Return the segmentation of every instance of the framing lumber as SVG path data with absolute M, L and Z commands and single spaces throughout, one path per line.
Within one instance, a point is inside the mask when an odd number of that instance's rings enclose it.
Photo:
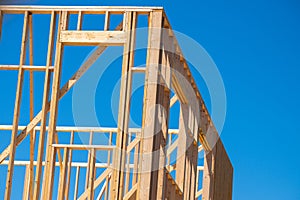
M 22 69 L 24 70 L 33 71 L 44 71 L 46 70 L 46 66 L 40 66 L 26 65 L 22 65 Z M 0 65 L 0 70 L 18 70 L 20 66 L 21 65 Z M 51 67 L 50 65 L 49 70 L 53 71 L 54 67 L 52 65 Z
M 125 161 L 127 149 L 129 117 L 130 104 L 132 79 L 132 73 L 131 68 L 133 67 L 134 61 L 135 34 L 136 20 L 137 20 L 135 12 L 125 12 L 124 17 L 123 29 L 126 34 L 126 40 L 127 42 L 124 46 L 124 51 L 123 56 L 121 81 L 120 92 L 119 108 L 118 121 L 118 130 L 116 148 L 113 163 L 115 170 L 113 171 L 111 191 L 111 199 L 123 199 L 124 175 L 123 170 L 125 166 Z
M 18 125 L 19 121 L 20 109 L 22 93 L 24 74 L 24 70 L 22 68 L 23 63 L 24 64 L 25 60 L 26 50 L 26 46 L 28 35 L 28 26 L 29 16 L 28 11 L 26 11 L 24 17 L 23 30 L 21 47 L 20 60 L 20 65 L 18 73 L 18 78 L 15 105 L 13 123 L 13 127 L 12 132 L 10 148 L 9 160 L 7 177 L 6 182 L 5 196 L 5 200 L 9 200 L 11 195 L 11 191 L 13 174 L 14 167 L 13 162 L 14 162 L 15 154 L 17 139 Z
M 54 41 L 54 33 L 56 19 L 56 15 L 53 11 L 51 14 L 50 28 L 49 35 L 48 49 L 47 62 L 45 76 L 44 89 L 42 107 L 41 126 L 39 140 L 38 151 L 38 155 L 37 159 L 38 163 L 36 170 L 35 188 L 34 195 L 34 199 L 37 200 L 39 199 L 40 192 L 40 188 L 41 180 L 40 180 L 42 173 L 42 161 L 44 154 L 44 143 L 46 131 L 47 112 L 47 105 L 49 96 L 50 84 L 51 72 L 49 71 L 49 67 L 52 62 L 52 58 Z
M 63 31 L 61 33 L 60 40 L 64 45 L 85 46 L 90 46 L 88 45 L 96 46 L 94 45 L 109 46 L 122 46 L 126 42 L 125 33 L 122 31 Z
M 173 199 L 177 200 L 196 199 L 201 195 L 204 200 L 232 199 L 232 182 L 233 168 L 204 102 L 166 15 L 161 7 L 66 6 L 0 6 L 0 38 L 3 31 L 3 16 L 7 14 L 21 14 L 24 18 L 19 64 L 0 64 L 0 71 L 14 70 L 18 72 L 16 96 L 13 121 L 12 125 L 0 125 L 0 131 L 11 132 L 11 143 L 0 153 L 0 165 L 8 166 L 4 199 L 13 198 L 12 192 L 13 174 L 15 166 L 25 168 L 23 199 L 52 199 L 56 193 L 58 199 L 69 199 L 69 194 L 76 199 L 112 199 L 116 200 L 127 199 Z M 57 126 L 58 109 L 59 101 L 77 82 L 108 46 L 123 46 L 123 56 L 118 118 L 117 127 L 83 127 Z M 61 80 L 63 53 L 65 45 L 74 46 L 99 46 L 62 88 Z M 50 15 L 47 56 L 45 66 L 34 65 L 33 44 L 39 42 L 33 32 L 33 15 Z M 129 128 L 133 73 L 145 73 L 142 128 Z M 134 58 L 138 24 L 137 20 L 142 14 L 148 18 L 148 43 L 146 65 L 135 66 Z M 40 112 L 34 117 L 35 101 L 34 80 L 36 72 L 42 72 L 44 79 L 42 107 Z M 29 88 L 29 123 L 25 126 L 20 126 L 19 120 L 23 85 L 27 85 L 27 80 Z M 82 30 L 86 15 L 100 15 L 104 18 L 102 30 Z M 15 160 L 16 147 L 29 135 L 29 161 Z M 170 109 L 177 101 L 180 106 L 179 130 L 169 128 Z M 72 158 L 74 151 L 88 152 L 87 162 L 74 162 Z M 86 144 L 78 144 L 74 137 L 82 133 L 90 134 L 90 142 Z M 124 16 L 121 24 L 111 31 L 112 15 Z M 96 145 L 93 135 L 100 133 L 108 137 L 104 145 Z M 77 17 L 75 30 L 69 30 L 68 21 L 71 14 Z M 96 152 L 107 154 L 107 161 L 96 160 Z M 198 160 L 199 152 L 205 153 L 204 166 L 199 165 Z M 36 139 L 35 134 L 39 130 L 38 147 L 35 148 Z M 97 168 L 103 170 L 101 176 L 95 177 Z M 70 138 L 66 141 L 57 137 L 62 135 Z M 70 187 L 73 179 L 75 183 L 73 192 Z M 29 79 L 24 79 L 25 71 L 28 71 Z M 87 174 L 80 174 L 83 168 Z M 59 172 L 59 180 L 54 178 Z M 203 175 L 203 180 L 199 180 L 200 174 Z M 29 61 L 24 61 L 27 55 Z M 171 89 L 174 94 L 171 98 Z M 101 191 L 95 194 L 96 189 Z M 84 188 L 83 193 L 79 193 Z
M 158 97 L 159 93 L 159 86 L 156 84 L 159 83 L 159 68 L 161 53 L 161 32 L 163 17 L 162 11 L 154 11 L 150 13 L 149 20 L 149 37 L 147 54 L 146 73 L 146 79 L 144 97 L 143 119 L 142 124 L 141 157 L 141 162 L 140 167 L 142 173 L 139 173 L 139 185 L 137 193 L 137 198 L 142 199 L 156 199 L 158 189 L 157 186 L 157 182 L 159 163 L 159 156 L 160 154 L 156 152 L 152 156 L 152 152 L 159 149 L 160 143 L 155 143 L 156 139 L 155 135 L 158 134 L 160 135 L 161 129 L 160 119 L 159 106 L 154 107 L 151 105 L 164 105 L 163 101 L 164 100 Z
M 94 52 L 78 70 L 59 91 L 59 99 L 61 99 L 75 84 L 84 74 L 89 68 L 96 60 L 105 50 L 108 47 L 105 47 L 99 46 Z M 17 136 L 17 141 L 16 145 L 18 146 L 25 138 L 32 129 L 37 126 L 41 119 L 42 114 L 41 110 L 30 123 L 25 127 L 24 127 L 22 132 Z M 10 151 L 10 146 L 8 146 L 0 155 L 0 163 L 9 155 Z M 51 102 L 52 101 L 49 101 L 46 106 L 47 112 L 49 112 L 50 108 L 49 106 Z M 116 30 L 120 30 L 122 28 L 122 24 L 121 24 L 116 27 Z
M 46 163 L 44 177 L 43 187 L 44 191 L 43 196 L 48 196 L 52 200 L 52 181 L 54 177 L 54 173 L 49 173 L 54 167 L 54 162 L 56 162 L 50 158 L 54 157 L 49 153 L 56 153 L 52 150 L 52 144 L 54 143 L 54 139 L 56 132 L 56 122 L 58 109 L 59 93 L 61 74 L 62 66 L 62 62 L 63 44 L 59 41 L 58 36 L 56 44 L 55 67 L 54 71 L 52 87 L 52 94 L 50 106 L 49 122 L 49 126 L 47 144 Z M 68 12 L 64 11 L 60 13 L 58 28 L 57 34 L 60 35 L 61 31 L 65 30 L 67 26 L 68 22 Z
M 59 200 L 64 200 L 64 197 L 66 185 L 66 176 L 68 168 L 69 149 L 66 146 L 64 149 L 63 166 L 60 174 L 59 181 L 58 199 Z

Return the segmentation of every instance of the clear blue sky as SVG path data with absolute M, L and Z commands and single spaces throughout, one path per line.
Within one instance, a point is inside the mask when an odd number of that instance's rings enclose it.
M 300 200 L 300 158 L 299 154 L 300 126 L 299 116 L 300 88 L 300 3 L 295 0 L 262 0 L 242 1 L 237 0 L 223 1 L 218 0 L 182 1 L 136 1 L 132 0 L 122 1 L 117 0 L 111 1 L 94 0 L 89 2 L 85 1 L 66 0 L 38 1 L 24 1 L 28 4 L 42 4 L 46 2 L 57 5 L 160 5 L 164 7 L 173 29 L 184 33 L 199 42 L 207 51 L 216 63 L 224 81 L 227 97 L 227 115 L 225 125 L 221 137 L 234 167 L 234 187 L 233 196 L 235 200 L 262 200 L 269 199 Z M 5 54 L 5 49 L 0 49 L 1 55 Z M 9 123 L 9 121 L 1 119 L 1 123 Z M 1 112 L 5 111 L 5 108 L 1 108 Z M 208 94 L 203 97 L 209 98 Z M 9 1 L 0 1 L 4 3 Z

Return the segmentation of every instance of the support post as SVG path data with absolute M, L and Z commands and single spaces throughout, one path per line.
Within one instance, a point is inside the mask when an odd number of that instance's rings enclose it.
M 56 13 L 53 11 L 51 14 L 50 28 L 48 46 L 48 52 L 46 64 L 45 78 L 44 85 L 44 89 L 42 107 L 41 127 L 40 131 L 39 140 L 38 152 L 37 161 L 36 174 L 34 192 L 34 199 L 37 200 L 39 199 L 41 183 L 42 169 L 42 161 L 44 153 L 44 143 L 46 131 L 47 113 L 48 113 L 47 106 L 49 96 L 51 72 L 50 73 L 49 67 L 52 63 L 52 59 L 54 42 L 54 36 L 56 20 Z
M 113 157 L 113 164 L 114 168 L 113 173 L 111 184 L 111 199 L 122 199 L 124 194 L 123 195 L 124 185 L 124 176 L 125 162 L 127 149 L 127 145 L 128 137 L 127 138 L 128 131 L 129 119 L 130 105 L 131 91 L 132 83 L 132 69 L 134 62 L 135 33 L 137 14 L 136 12 L 126 12 L 124 15 L 123 25 L 124 25 L 123 29 L 126 34 L 126 42 L 124 46 L 121 81 L 120 92 L 119 108 L 118 117 L 118 130 L 116 148 L 115 153 Z
M 58 108 L 59 95 L 60 83 L 62 67 L 62 62 L 63 46 L 59 39 L 61 31 L 66 29 L 68 19 L 68 15 L 67 11 L 62 11 L 60 14 L 58 29 L 57 34 L 56 50 L 55 63 L 54 74 L 52 86 L 52 94 L 50 108 L 49 124 L 48 131 L 47 147 L 45 173 L 44 172 L 43 193 L 43 197 L 47 197 L 52 200 L 52 190 L 54 175 L 54 166 L 55 160 L 51 159 L 52 155 L 51 154 L 55 153 L 52 146 L 56 132 L 56 124 Z
M 146 77 L 144 97 L 143 119 L 142 124 L 141 147 L 141 161 L 140 165 L 138 195 L 136 196 L 140 199 L 157 199 L 157 195 L 158 187 L 157 188 L 158 170 L 165 166 L 160 166 L 160 161 L 159 156 L 160 156 L 161 136 L 162 132 L 163 114 L 165 112 L 163 95 L 160 91 L 164 89 L 159 85 L 161 77 L 160 73 L 161 71 L 161 60 L 162 52 L 161 48 L 162 40 L 162 31 L 163 11 L 161 10 L 151 11 L 149 18 L 149 37 L 146 68 Z
M 20 60 L 20 64 L 18 74 L 18 78 L 16 96 L 14 113 L 13 124 L 10 147 L 9 160 L 7 177 L 6 182 L 5 196 L 5 200 L 10 200 L 11 196 L 12 179 L 13 177 L 14 164 L 16 145 L 17 141 L 18 127 L 20 113 L 21 101 L 23 85 L 24 74 L 24 70 L 21 65 L 24 65 L 26 54 L 26 46 L 28 35 L 28 27 L 29 15 L 28 11 L 26 11 L 24 16 L 24 20 L 23 31 L 21 47 Z

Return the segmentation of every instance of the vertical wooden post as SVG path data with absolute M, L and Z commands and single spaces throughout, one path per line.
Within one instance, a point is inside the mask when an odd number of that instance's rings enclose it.
M 52 199 L 52 189 L 54 180 L 55 166 L 53 163 L 48 169 L 48 171 L 44 173 L 44 176 L 48 176 L 46 181 L 48 182 L 48 183 L 43 191 L 42 189 L 43 198 L 50 200 Z M 57 148 L 53 147 L 49 150 L 52 152 L 49 152 L 49 160 L 54 161 L 55 163 L 56 159 L 56 149 Z M 48 193 L 45 191 L 49 191 Z
M 87 166 L 86 173 L 86 177 L 85 188 L 88 189 L 89 179 L 89 172 L 90 168 L 88 167 Z M 93 132 L 92 131 L 90 133 L 89 144 L 90 146 L 93 142 Z M 88 150 L 88 156 L 89 154 L 88 159 L 88 163 L 90 163 L 90 159 L 91 157 L 90 156 L 91 150 Z
M 126 171 L 125 175 L 126 173 L 125 188 L 125 195 L 128 192 L 129 188 L 130 172 L 130 152 L 127 152 L 126 150 Z M 130 143 L 131 137 L 131 133 L 128 133 L 128 137 L 127 142 L 128 140 L 127 147 Z
M 107 200 L 109 199 L 109 188 L 108 190 L 109 184 L 109 176 L 106 177 L 105 189 L 106 187 L 104 199 Z M 108 168 L 112 166 L 110 166 L 111 162 L 111 152 L 109 149 L 107 159 L 107 166 Z M 109 135 L 109 143 L 107 144 L 112 145 L 112 133 L 110 130 Z
M 21 101 L 23 85 L 24 73 L 24 69 L 21 67 L 24 65 L 26 52 L 26 47 L 28 32 L 28 27 L 29 15 L 28 11 L 26 11 L 24 17 L 23 33 L 22 38 L 21 49 L 20 58 L 20 62 L 18 74 L 18 78 L 16 96 L 14 113 L 13 124 L 11 139 L 10 147 L 9 160 L 7 178 L 6 183 L 5 196 L 5 200 L 10 200 L 11 195 L 12 179 L 13 178 L 14 162 L 15 154 L 18 130 L 19 117 L 20 113 Z
M 60 174 L 59 181 L 58 196 L 58 200 L 64 200 L 65 195 L 66 181 L 66 176 L 68 169 L 68 163 L 69 153 L 69 149 L 65 147 L 64 149 L 63 166 Z
M 203 181 L 203 194 L 202 199 L 205 200 L 213 200 L 214 198 L 214 163 L 215 165 L 214 158 L 214 154 L 216 149 L 214 148 L 212 151 L 208 152 L 205 153 L 204 162 Z
M 88 178 L 89 176 L 88 187 L 88 198 L 86 199 L 90 200 L 94 200 L 94 185 L 95 177 L 95 173 L 96 169 L 95 171 L 96 155 L 96 151 L 95 149 L 91 149 L 89 155 L 90 159 L 88 160 L 90 161 L 88 166 L 89 170 L 87 171 L 89 171 L 89 175 Z
M 138 197 L 140 199 L 157 199 L 157 179 L 158 177 L 160 149 L 161 141 L 160 142 L 162 132 L 163 110 L 163 102 L 162 93 L 159 92 L 163 87 L 159 85 L 161 77 L 159 74 L 161 69 L 161 41 L 163 14 L 163 10 L 159 10 L 150 12 L 149 21 L 149 37 L 146 68 L 146 77 L 144 97 L 143 119 L 142 124 L 141 149 L 141 158 L 139 178 Z
M 69 196 L 70 180 L 71 175 L 72 159 L 72 154 L 73 150 L 71 149 L 70 149 L 68 161 L 67 175 L 66 180 L 65 198 L 66 200 L 70 199 L 68 198 Z M 74 131 L 71 131 L 70 142 L 70 144 L 73 144 L 74 140 Z
M 123 25 L 124 26 L 123 30 L 126 32 L 127 36 L 126 42 L 124 46 L 123 60 L 122 67 L 122 73 L 120 91 L 119 109 L 118 116 L 118 131 L 117 138 L 116 149 L 113 160 L 113 165 L 114 169 L 111 184 L 112 182 L 111 191 L 111 199 L 123 199 L 124 180 L 125 158 L 126 158 L 128 126 L 129 122 L 130 102 L 131 94 L 132 72 L 131 68 L 133 67 L 134 61 L 135 34 L 135 31 L 137 16 L 136 12 L 125 12 L 124 16 Z
M 77 31 L 81 30 L 82 28 L 83 15 L 82 11 L 79 11 L 78 16 L 77 27 Z
M 38 153 L 37 159 L 36 174 L 35 180 L 34 195 L 34 200 L 38 200 L 39 199 L 41 183 L 42 169 L 42 161 L 44 153 L 44 143 L 46 131 L 47 113 L 48 110 L 47 107 L 49 95 L 50 87 L 51 71 L 50 73 L 49 67 L 52 63 L 52 58 L 54 46 L 54 36 L 56 20 L 56 14 L 54 11 L 51 13 L 50 28 L 49 35 L 48 48 L 46 66 L 43 97 L 42 108 L 41 126 L 39 138 Z
M 48 133 L 47 146 L 46 163 L 44 177 L 43 188 L 43 196 L 52 199 L 52 190 L 54 174 L 51 170 L 55 168 L 54 163 L 55 165 L 55 160 L 51 159 L 53 151 L 52 146 L 56 132 L 56 124 L 58 108 L 59 95 L 60 83 L 62 67 L 62 63 L 63 45 L 59 40 L 61 31 L 66 30 L 68 18 L 68 14 L 67 11 L 63 11 L 60 13 L 59 24 L 57 34 L 56 50 L 55 63 L 54 74 L 52 86 L 52 94 L 50 108 L 49 126 Z
M 158 94 L 163 109 L 160 114 L 161 116 L 161 131 L 155 135 L 155 146 L 154 151 L 159 151 L 159 156 L 157 188 L 157 199 L 165 199 L 165 191 L 167 184 L 166 163 L 166 147 L 168 135 L 169 112 L 170 108 L 170 98 L 171 76 L 171 72 L 170 63 L 168 62 L 165 50 L 166 50 L 164 46 L 162 52 L 160 71 L 161 76 L 160 80 Z M 162 34 L 162 38 L 164 39 L 166 32 L 163 29 Z M 164 24 L 164 22 L 161 23 Z
M 191 177 L 190 183 L 191 181 L 190 192 L 190 198 L 191 200 L 195 199 L 196 191 L 197 191 L 197 187 L 198 173 L 197 167 L 198 159 L 198 151 L 197 142 L 196 144 L 193 142 L 190 147 L 191 147 L 191 155 L 190 160 L 191 168 L 191 172 L 190 179 Z
M 26 165 L 25 175 L 24 180 L 23 195 L 23 200 L 28 200 L 29 195 L 29 191 L 30 177 L 30 166 L 28 165 Z
M 185 190 L 189 187 L 189 179 L 188 181 L 189 175 L 189 161 L 187 157 L 188 149 L 192 142 L 190 137 L 188 133 L 188 128 L 189 117 L 188 119 L 189 113 L 189 106 L 186 104 L 182 104 L 181 102 L 180 107 L 180 118 L 179 122 L 178 143 L 177 157 L 176 166 L 176 181 L 179 187 L 183 192 L 184 196 L 184 199 L 187 199 L 188 193 L 189 192 Z
M 34 168 L 33 164 L 34 158 L 34 154 L 35 136 L 35 132 L 33 129 L 30 133 L 30 176 L 29 191 L 29 195 L 30 199 L 33 199 L 33 195 L 34 177 Z M 30 122 L 34 117 L 34 80 L 33 71 L 30 71 L 29 74 L 29 85 L 30 101 L 29 99 L 30 104 L 29 108 L 30 112 Z M 32 15 L 30 12 L 29 17 L 29 64 L 32 65 L 33 65 L 33 24 Z
M 183 190 L 184 199 L 194 199 L 196 191 L 196 182 L 197 158 L 198 154 L 197 141 L 195 141 L 193 136 L 198 129 L 193 113 L 191 106 L 186 104 L 181 103 L 179 131 L 178 136 L 178 141 L 179 139 L 178 146 L 176 168 L 177 168 L 176 173 L 176 181 L 178 185 L 182 192 Z
M 138 165 L 139 159 L 140 143 L 140 142 L 135 146 L 134 151 L 134 165 L 132 179 L 132 186 L 134 186 L 137 182 Z M 140 139 L 140 134 L 136 133 L 136 137 Z
M 78 186 L 79 180 L 80 168 L 81 167 L 77 166 L 76 171 L 75 183 L 74 194 L 74 200 L 76 200 L 78 195 Z
M 110 22 L 110 12 L 108 11 L 106 11 L 105 16 L 104 31 L 108 31 L 109 30 Z

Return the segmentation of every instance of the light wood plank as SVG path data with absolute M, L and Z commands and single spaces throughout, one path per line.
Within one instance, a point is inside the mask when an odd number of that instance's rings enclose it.
M 30 176 L 30 166 L 28 165 L 26 165 L 24 180 L 23 195 L 23 200 L 28 200 L 29 196 L 29 192 Z
M 46 70 L 46 66 L 40 66 L 26 65 L 22 65 L 23 70 L 36 71 L 44 71 Z M 20 65 L 0 65 L 0 70 L 18 70 Z M 49 69 L 51 71 L 53 71 L 54 67 L 52 66 L 50 66 Z
M 64 196 L 65 194 L 65 199 L 67 200 L 69 199 L 69 195 L 70 183 L 71 175 L 72 159 L 72 153 L 73 153 L 72 149 L 70 149 L 68 161 L 68 165 L 66 177 L 66 187 L 65 192 Z M 72 130 L 70 137 L 70 144 L 73 144 L 74 140 L 74 133 Z
M 146 79 L 144 97 L 144 101 L 142 125 L 141 151 L 142 151 L 140 167 L 141 171 L 139 175 L 139 186 L 137 192 L 137 198 L 142 199 L 156 199 L 157 195 L 157 180 L 158 175 L 157 171 L 160 165 L 160 155 L 159 143 L 157 143 L 161 138 L 155 135 L 161 135 L 162 126 L 161 121 L 163 121 L 161 112 L 158 105 L 163 105 L 163 100 L 159 94 L 160 86 L 159 68 L 161 52 L 161 42 L 162 12 L 158 11 L 151 13 L 149 19 L 149 34 L 146 67 Z
M 110 12 L 108 11 L 106 11 L 105 16 L 104 31 L 108 31 L 109 30 L 110 22 Z
M 35 136 L 35 132 L 33 129 L 30 133 L 30 175 L 29 194 L 29 198 L 32 199 L 33 199 L 33 195 L 34 177 L 34 170 L 33 166 L 34 156 Z M 30 122 L 34 117 L 34 76 L 33 71 L 30 71 L 29 74 L 29 92 L 30 96 L 29 101 L 30 102 L 29 109 L 29 114 Z M 32 67 L 33 63 L 33 23 L 32 16 L 30 13 L 29 18 L 29 63 Z
M 54 43 L 54 35 L 56 23 L 56 15 L 53 11 L 51 14 L 49 37 L 48 42 L 48 48 L 46 66 L 44 85 L 43 99 L 42 104 L 41 123 L 38 149 L 37 162 L 35 182 L 34 191 L 34 199 L 37 200 L 39 199 L 41 185 L 42 167 L 42 162 L 44 154 L 44 148 L 45 144 L 44 143 L 46 131 L 47 116 L 48 110 L 47 111 L 47 106 L 49 95 L 50 87 L 51 73 L 49 70 L 49 68 L 52 62 L 52 58 Z
M 78 195 L 78 187 L 79 181 L 80 167 L 78 166 L 77 165 L 76 170 L 75 182 L 74 195 L 74 200 L 76 200 Z
M 64 150 L 63 164 L 61 172 L 59 178 L 58 196 L 58 200 L 64 200 L 65 198 L 66 179 L 66 176 L 68 168 L 69 149 L 65 147 Z
M 77 31 L 80 31 L 82 28 L 83 16 L 84 16 L 82 11 L 79 11 L 78 13 L 78 17 L 77 21 L 78 19 L 77 24 Z
M 53 175 L 49 177 L 49 173 L 51 169 L 54 169 L 54 164 L 55 160 L 52 160 L 50 153 L 53 148 L 52 145 L 54 142 L 56 131 L 56 124 L 58 109 L 59 94 L 61 74 L 62 68 L 62 60 L 63 46 L 58 37 L 57 36 L 55 62 L 54 66 L 55 66 L 53 79 L 52 86 L 52 92 L 50 108 L 49 121 L 49 126 L 47 142 L 46 151 L 46 163 L 43 184 L 43 196 L 48 196 L 52 200 L 52 189 L 53 185 L 54 173 L 50 174 Z M 58 27 L 57 34 L 59 36 L 62 31 L 66 29 L 68 20 L 68 13 L 64 11 L 60 13 L 59 23 Z
M 141 14 L 147 14 L 152 11 L 157 10 L 163 10 L 163 8 L 161 7 L 150 7 L 126 6 L 35 6 L 29 5 L 31 6 L 2 5 L 4 6 L 0 6 L 0 10 L 1 10 L 5 13 L 18 14 L 23 13 L 26 11 L 28 11 L 34 14 L 50 14 L 52 10 L 58 12 L 63 11 L 67 11 L 71 14 L 75 14 L 79 12 L 80 11 L 84 12 L 86 14 L 105 14 L 106 11 L 108 11 L 115 14 L 121 14 L 127 11 L 128 12 L 133 11 L 137 12 Z
M 124 32 L 122 31 L 62 31 L 60 35 L 60 42 L 61 42 L 65 45 L 72 45 L 81 46 L 81 45 L 85 46 L 92 45 L 113 46 L 123 46 L 126 41 L 126 36 Z
M 113 165 L 115 169 L 113 173 L 111 184 L 111 190 L 110 194 L 112 199 L 123 199 L 124 177 L 125 160 L 126 156 L 128 127 L 129 119 L 130 103 L 132 79 L 132 73 L 131 69 L 134 63 L 134 53 L 135 41 L 134 37 L 136 24 L 136 14 L 127 11 L 124 15 L 124 19 L 123 30 L 125 31 L 126 41 L 127 41 L 124 45 L 124 49 L 122 67 L 122 73 L 120 90 L 118 122 L 118 130 L 115 154 L 113 158 Z
M 27 11 L 26 10 L 24 17 L 23 29 L 22 38 L 21 48 L 20 59 L 20 66 L 18 74 L 17 88 L 16 95 L 14 114 L 13 121 L 13 127 L 11 137 L 9 160 L 7 176 L 6 183 L 5 196 L 5 200 L 10 200 L 12 183 L 14 164 L 16 145 L 17 141 L 18 127 L 20 113 L 21 101 L 23 85 L 24 74 L 24 70 L 22 68 L 23 63 L 24 65 L 26 54 L 26 46 L 28 35 L 28 27 L 29 15 Z

